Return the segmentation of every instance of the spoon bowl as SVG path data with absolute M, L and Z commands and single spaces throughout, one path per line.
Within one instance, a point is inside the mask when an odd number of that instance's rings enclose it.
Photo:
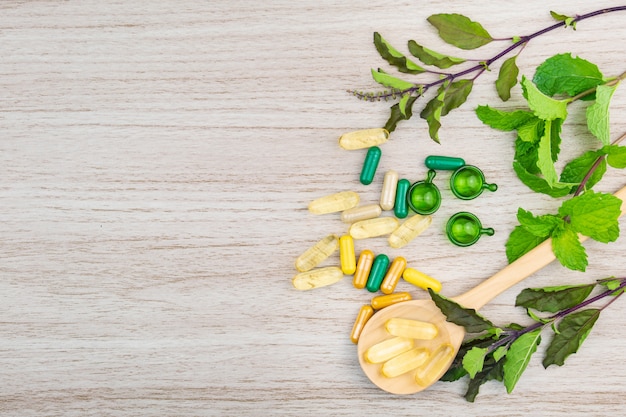
M 465 336 L 465 331 L 463 327 L 447 321 L 445 316 L 431 299 L 407 301 L 392 305 L 377 312 L 365 325 L 359 338 L 357 351 L 360 364 L 364 372 L 373 383 L 383 390 L 396 394 L 411 394 L 424 390 L 440 379 L 447 370 L 456 355 Z M 437 337 L 431 340 L 415 340 L 415 346 L 427 348 L 432 354 L 440 346 L 448 344 L 454 349 L 454 354 L 449 356 L 448 364 L 442 364 L 437 372 L 433 370 L 431 377 L 424 385 L 416 383 L 414 370 L 393 378 L 388 378 L 381 374 L 381 364 L 373 364 L 366 361 L 364 354 L 370 347 L 391 337 L 385 329 L 385 323 L 392 318 L 404 318 L 433 323 L 439 330 Z M 501 293 L 539 270 L 554 260 L 555 256 L 552 250 L 552 239 L 547 239 L 529 252 L 465 293 L 451 299 L 465 308 L 478 310 Z M 626 186 L 614 194 L 623 201 L 626 199 Z M 621 212 L 622 216 L 626 210 L 626 204 L 622 204 Z M 587 237 L 581 236 L 581 242 Z

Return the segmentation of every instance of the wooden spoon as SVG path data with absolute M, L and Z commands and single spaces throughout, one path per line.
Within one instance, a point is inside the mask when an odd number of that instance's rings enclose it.
M 358 344 L 358 357 L 362 368 L 371 381 L 383 390 L 396 394 L 412 394 L 423 390 L 438 380 L 447 370 L 459 349 L 465 335 L 465 329 L 448 321 L 433 301 L 424 299 L 402 302 L 385 308 L 374 315 L 365 326 L 360 336 Z M 385 329 L 385 324 L 389 318 L 399 317 L 433 323 L 439 328 L 439 335 L 433 340 L 415 340 L 415 347 L 424 347 L 434 353 L 441 345 L 448 344 L 455 350 L 449 357 L 448 363 L 440 369 L 437 376 L 424 385 L 419 385 L 415 380 L 415 372 L 409 372 L 393 378 L 384 377 L 380 371 L 382 364 L 371 364 L 364 359 L 365 353 L 371 346 L 391 337 Z M 529 252 L 464 294 L 451 298 L 457 303 L 467 308 L 479 309 L 501 293 L 541 269 L 555 259 L 551 244 L 552 240 L 548 239 Z M 626 186 L 613 195 L 626 202 Z M 622 216 L 626 211 L 626 204 L 622 203 L 621 211 Z M 581 241 L 586 239 L 581 235 Z

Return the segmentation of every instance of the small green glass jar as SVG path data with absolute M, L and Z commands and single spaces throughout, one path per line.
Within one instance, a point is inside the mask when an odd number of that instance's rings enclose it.
M 432 169 L 428 171 L 427 180 L 416 182 L 410 188 L 407 194 L 407 202 L 411 210 L 419 214 L 426 215 L 432 214 L 439 209 L 441 202 L 441 195 L 439 189 L 433 182 L 433 180 L 437 172 Z
M 485 178 L 483 172 L 477 167 L 470 165 L 466 165 L 455 170 L 450 179 L 450 188 L 454 195 L 459 198 L 465 200 L 470 200 L 477 197 L 486 189 L 493 192 L 497 190 L 497 184 L 489 184 L 485 182 Z
M 478 241 L 481 235 L 485 234 L 491 237 L 494 233 L 494 229 L 490 228 L 483 228 L 482 224 L 478 218 L 474 214 L 467 212 L 458 212 L 449 219 L 446 226 L 446 233 L 450 241 L 455 245 L 464 247 L 472 245 Z

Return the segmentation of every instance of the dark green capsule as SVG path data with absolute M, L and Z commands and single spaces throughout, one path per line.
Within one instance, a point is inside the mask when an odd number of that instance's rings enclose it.
M 389 264 L 389 257 L 384 254 L 380 254 L 375 257 L 372 265 L 366 285 L 367 290 L 371 292 L 377 292 L 381 285 L 388 268 Z
M 397 184 L 396 194 L 395 199 L 394 212 L 395 216 L 399 218 L 406 218 L 408 214 L 407 195 L 408 190 L 411 184 L 409 180 L 405 179 L 400 179 Z
M 430 169 L 441 170 L 455 170 L 465 165 L 465 162 L 462 158 L 443 156 L 432 155 L 427 157 L 425 161 L 425 165 Z
M 369 185 L 373 181 L 382 153 L 380 147 L 374 146 L 369 148 L 365 158 L 364 162 L 360 176 L 360 182 L 365 185 Z

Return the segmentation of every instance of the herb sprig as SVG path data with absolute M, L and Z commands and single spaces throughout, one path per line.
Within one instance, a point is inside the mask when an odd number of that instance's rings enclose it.
M 533 323 L 525 327 L 515 323 L 500 327 L 495 325 L 472 309 L 467 309 L 437 293 L 429 291 L 434 302 L 447 317 L 447 320 L 465 328 L 470 336 L 462 345 L 450 368 L 442 378 L 443 381 L 456 381 L 466 376 L 470 377 L 465 397 L 467 401 L 473 402 L 478 394 L 481 386 L 487 381 L 494 380 L 502 382 L 506 388 L 507 392 L 511 393 L 540 345 L 545 330 L 553 334 L 545 351 L 542 363 L 545 369 L 552 365 L 562 366 L 570 355 L 577 352 L 600 316 L 601 312 L 623 294 L 626 287 L 626 278 L 611 278 L 599 280 L 591 284 L 525 289 L 517 296 L 516 305 L 525 308 Z M 590 296 L 593 290 L 601 290 L 597 295 Z M 605 301 L 603 305 L 597 306 L 600 301 Z
M 411 39 L 408 43 L 409 53 L 424 65 L 437 68 L 438 70 L 431 69 L 417 63 L 391 45 L 378 32 L 374 33 L 374 44 L 381 57 L 401 73 L 412 75 L 426 74 L 436 79 L 416 82 L 394 76 L 379 68 L 371 71 L 375 81 L 388 89 L 376 92 L 348 91 L 358 98 L 369 101 L 392 100 L 398 102 L 391 106 L 390 115 L 384 127 L 390 132 L 395 130 L 399 121 L 411 119 L 415 101 L 432 89 L 437 88 L 435 95 L 426 104 L 420 113 L 420 117 L 426 120 L 429 127 L 429 134 L 432 140 L 439 142 L 439 130 L 441 126 L 441 118 L 464 103 L 471 92 L 476 78 L 491 68 L 495 62 L 517 50 L 517 54 L 510 57 L 501 65 L 496 83 L 496 89 L 501 99 L 505 101 L 509 99 L 511 89 L 517 84 L 519 71 L 516 61 L 518 55 L 531 40 L 557 29 L 565 27 L 576 29 L 577 23 L 596 16 L 626 10 L 626 6 L 615 6 L 580 15 L 568 16 L 551 11 L 551 16 L 558 22 L 530 34 L 500 39 L 493 38 L 482 25 L 460 14 L 433 14 L 426 20 L 436 28 L 442 41 L 464 50 L 473 50 L 495 41 L 507 41 L 513 43 L 489 59 L 478 61 L 442 54 L 426 47 Z M 469 67 L 457 72 L 445 72 L 440 70 L 469 63 Z
M 621 213 L 621 200 L 611 194 L 595 192 L 591 189 L 599 182 L 607 170 L 607 165 L 619 169 L 626 168 L 626 147 L 617 146 L 624 136 L 610 144 L 609 108 L 611 97 L 626 73 L 606 79 L 596 65 L 579 57 L 573 57 L 569 54 L 560 54 L 549 58 L 538 67 L 532 79 L 522 77 L 523 95 L 528 105 L 527 110 L 503 111 L 480 105 L 476 110 L 477 117 L 484 123 L 497 130 L 516 132 L 515 153 L 513 168 L 519 179 L 533 191 L 546 194 L 556 198 L 573 194 L 571 198 L 563 202 L 556 214 L 535 215 L 521 208 L 517 212 L 518 225 L 513 230 L 506 244 L 506 256 L 511 263 L 548 238 L 552 238 L 552 250 L 563 266 L 574 270 L 585 271 L 588 264 L 587 256 L 578 236 L 582 234 L 602 243 L 614 242 L 619 236 L 618 218 Z M 568 115 L 568 106 L 579 100 L 591 101 L 586 110 L 587 127 L 590 133 L 598 139 L 600 148 L 587 151 L 566 164 L 559 176 L 555 165 L 558 160 L 562 145 L 561 129 Z

